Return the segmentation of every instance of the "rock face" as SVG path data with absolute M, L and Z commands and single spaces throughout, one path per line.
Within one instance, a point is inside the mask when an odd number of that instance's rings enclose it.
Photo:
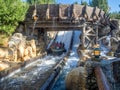
M 0 50 L 0 59 L 5 60 L 3 59 L 8 59 L 10 61 L 16 61 L 14 62 L 24 61 L 34 57 L 36 57 L 36 55 L 40 55 L 45 52 L 46 48 L 46 44 L 47 46 L 54 37 L 55 39 L 56 33 L 56 31 L 51 32 L 47 32 L 47 33 L 42 30 L 37 30 L 35 31 L 33 36 L 25 34 L 24 32 L 23 34 L 22 28 L 21 30 L 17 30 L 19 31 L 18 33 L 14 33 L 10 38 L 8 43 L 8 47 L 5 48 L 1 47 Z M 48 34 L 50 35 L 47 35 Z
M 80 67 L 73 69 L 67 76 L 65 82 L 66 80 L 66 86 L 67 90 L 88 90 L 86 88 L 86 84 L 87 82 L 86 81 L 87 73 L 84 67 Z
M 1 62 L 0 63 L 0 71 L 1 71 L 9 67 L 9 65 L 5 63 Z
M 10 39 L 9 44 L 8 44 L 10 49 L 11 47 L 14 51 L 13 50 L 14 54 L 14 58 L 13 61 L 24 61 L 28 59 L 32 58 L 36 56 L 36 47 L 35 40 L 33 39 L 27 40 L 25 36 L 24 36 L 20 33 L 15 33 Z
M 13 56 L 13 52 L 12 49 L 11 49 L 4 47 L 0 47 L 0 59 L 4 60 L 5 59 L 11 59 L 9 60 L 13 59 L 12 56 Z
M 8 54 L 8 50 L 6 49 L 0 48 L 0 58 L 7 58 Z
M 24 55 L 24 50 L 26 43 L 25 39 L 26 40 L 25 36 L 24 38 L 23 35 L 20 33 L 15 33 L 10 39 L 8 43 L 8 47 L 14 49 L 14 56 L 15 56 L 13 61 L 17 61 L 19 57 L 19 59 L 22 59 Z

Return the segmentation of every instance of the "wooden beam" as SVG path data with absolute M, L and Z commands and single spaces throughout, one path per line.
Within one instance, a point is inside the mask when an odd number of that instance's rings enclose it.
M 68 25 L 64 26 L 49 26 L 45 25 L 47 26 L 41 25 L 36 25 L 35 28 L 44 28 L 49 29 L 46 31 L 51 30 L 51 31 L 54 30 L 52 31 L 58 30 L 56 31 L 69 30 L 81 30 L 83 26 L 66 26 Z M 31 28 L 34 26 L 30 25 L 27 27 Z
M 98 65 L 97 68 L 96 66 L 94 70 L 97 81 L 98 86 L 99 90 L 111 90 L 110 85 L 108 82 L 106 77 L 102 70 Z

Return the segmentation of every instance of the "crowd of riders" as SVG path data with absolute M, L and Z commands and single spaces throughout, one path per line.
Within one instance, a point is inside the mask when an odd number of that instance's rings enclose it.
M 54 42 L 51 46 L 52 49 L 63 49 L 65 45 L 64 43 L 60 42 Z

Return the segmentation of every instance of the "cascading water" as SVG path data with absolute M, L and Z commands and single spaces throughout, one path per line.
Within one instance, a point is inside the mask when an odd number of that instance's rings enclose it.
M 79 59 L 77 52 L 77 48 L 80 42 L 79 41 L 79 36 L 81 32 L 80 31 L 76 31 L 74 32 L 73 43 L 72 50 L 69 57 L 68 58 L 67 62 L 64 68 L 63 69 L 62 73 L 61 74 L 56 82 L 51 90 L 65 90 L 65 78 L 66 76 L 70 71 L 71 70 L 76 67 L 77 63 Z
M 54 30 L 55 24 L 55 18 L 53 16 L 52 21 L 52 30 Z M 48 50 L 54 41 L 53 39 L 52 39 L 49 44 L 47 48 Z

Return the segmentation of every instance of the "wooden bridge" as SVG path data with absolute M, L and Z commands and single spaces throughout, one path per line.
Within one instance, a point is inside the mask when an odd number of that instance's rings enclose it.
M 36 5 L 37 15 L 38 15 L 38 19 L 36 23 L 36 28 L 44 28 L 48 30 L 74 30 L 78 29 L 77 30 L 82 28 L 83 27 L 83 23 L 87 21 L 88 22 L 94 22 L 98 20 L 99 20 L 105 16 L 105 12 L 100 9 L 96 7 L 92 7 L 76 4 L 69 5 L 53 4 L 42 4 L 40 5 Z M 25 22 L 25 23 L 28 28 L 32 28 L 33 26 L 34 20 L 32 19 L 33 11 L 35 10 L 35 6 L 30 6 L 26 15 Z
M 109 33 L 110 20 L 109 15 L 105 14 L 105 12 L 100 9 L 96 7 L 92 7 L 76 4 L 69 5 L 55 4 L 39 4 L 41 5 L 31 6 L 30 6 L 27 12 L 26 17 L 24 21 L 25 25 L 25 31 L 29 33 L 34 33 L 34 29 L 41 30 L 45 31 L 43 32 L 49 31 L 70 30 L 81 30 L 82 32 L 82 34 L 81 39 L 83 44 L 86 44 L 83 46 L 87 47 L 92 43 L 98 41 L 98 36 L 105 35 L 108 33 Z M 35 12 L 38 17 L 36 21 L 34 21 L 33 16 Z M 105 29 L 107 31 L 105 31 L 101 29 Z M 107 26 L 109 27 L 106 27 Z M 100 34 L 102 35 L 99 35 Z

